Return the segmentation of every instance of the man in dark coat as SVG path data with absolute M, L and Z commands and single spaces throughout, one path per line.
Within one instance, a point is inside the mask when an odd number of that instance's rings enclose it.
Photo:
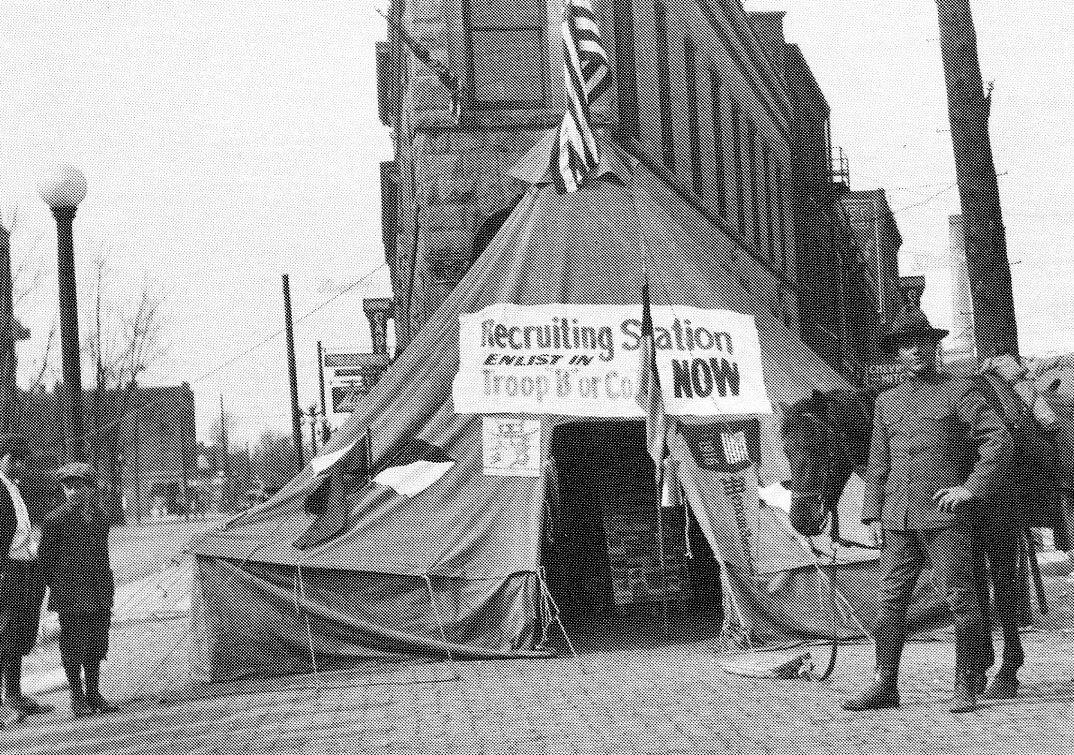
M 971 381 L 937 372 L 937 346 L 947 331 L 933 328 L 919 308 L 906 308 L 897 317 L 891 332 L 880 342 L 883 349 L 895 352 L 908 377 L 877 398 L 862 517 L 883 549 L 879 615 L 874 631 L 876 643 L 876 677 L 866 691 L 843 705 L 851 711 L 898 706 L 897 674 L 906 634 L 906 613 L 917 580 L 924 568 L 932 566 L 954 619 L 956 666 L 952 712 L 972 711 L 983 688 L 983 669 L 992 643 L 982 613 L 975 571 L 975 530 L 988 520 L 990 509 L 1012 462 L 1012 441 L 1005 424 Z
M 43 705 L 22 694 L 21 683 L 23 657 L 32 651 L 36 643 L 45 588 L 43 576 L 37 556 L 41 520 L 47 505 L 43 505 L 41 497 L 23 489 L 22 480 L 27 452 L 27 441 L 19 434 L 0 434 L 0 674 L 3 678 L 3 723 L 9 723 L 27 715 L 51 711 L 53 706 Z

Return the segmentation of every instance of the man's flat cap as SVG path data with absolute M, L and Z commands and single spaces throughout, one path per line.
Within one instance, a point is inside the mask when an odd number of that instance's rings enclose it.
M 57 472 L 57 480 L 62 483 L 69 480 L 83 480 L 94 486 L 97 484 L 96 474 L 90 465 L 82 462 L 74 462 L 63 465 Z

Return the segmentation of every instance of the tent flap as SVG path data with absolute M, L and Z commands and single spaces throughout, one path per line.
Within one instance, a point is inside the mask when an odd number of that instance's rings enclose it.
M 500 580 L 457 580 L 434 577 L 429 579 L 320 569 L 286 570 L 261 564 L 240 564 L 222 559 L 198 558 L 196 570 L 200 593 L 196 645 L 200 649 L 198 663 L 210 681 L 310 671 L 315 657 L 319 666 L 345 659 L 424 655 L 483 658 L 541 656 L 548 654 L 533 650 L 540 634 L 537 622 L 538 587 L 535 573 L 519 573 Z

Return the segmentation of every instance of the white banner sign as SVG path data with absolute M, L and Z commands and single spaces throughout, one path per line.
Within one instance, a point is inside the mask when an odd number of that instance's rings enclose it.
M 608 417 L 640 417 L 644 415 L 636 400 L 640 364 L 641 318 L 640 306 L 547 305 L 531 307 L 499 303 L 474 314 L 460 315 L 459 368 L 452 389 L 457 413 L 553 414 Z M 659 306 L 652 309 L 658 370 L 668 414 L 697 416 L 767 414 L 773 411 L 764 384 L 757 331 L 753 317 L 731 311 Z

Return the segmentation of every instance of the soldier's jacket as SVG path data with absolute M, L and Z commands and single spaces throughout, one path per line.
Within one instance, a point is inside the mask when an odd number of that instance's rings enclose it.
M 924 530 L 947 526 L 957 520 L 985 518 L 1009 473 L 1013 455 L 1011 437 L 1003 420 L 983 397 L 971 380 L 935 373 L 924 378 L 912 377 L 878 396 L 865 484 L 863 521 L 881 521 L 887 530 Z M 940 489 L 964 485 L 975 497 L 956 513 L 941 513 L 931 497 Z

